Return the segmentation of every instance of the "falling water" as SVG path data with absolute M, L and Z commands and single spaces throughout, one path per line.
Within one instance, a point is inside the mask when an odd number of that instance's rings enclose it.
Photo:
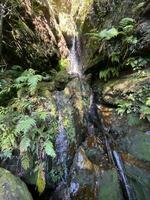
M 70 50 L 70 64 L 69 73 L 71 74 L 75 74 L 79 76 L 80 77 L 82 73 L 81 70 L 80 57 L 79 59 L 80 49 L 80 43 L 79 38 L 78 36 L 74 36 L 72 39 L 72 46 Z

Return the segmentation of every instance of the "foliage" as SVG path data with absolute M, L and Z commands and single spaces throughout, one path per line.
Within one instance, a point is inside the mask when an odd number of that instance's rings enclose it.
M 150 60 L 146 58 L 138 57 L 139 58 L 134 57 L 130 57 L 126 60 L 125 61 L 124 65 L 127 66 L 131 66 L 134 71 L 136 71 L 142 69 L 142 67 L 146 66 L 149 62 Z
M 119 72 L 117 68 L 113 67 L 111 68 L 110 68 L 100 71 L 99 77 L 101 78 L 99 79 L 104 79 L 105 81 L 110 78 L 113 77 L 115 77 L 119 75 Z
M 43 165 L 42 164 L 38 166 L 38 171 L 37 184 L 36 183 L 38 190 L 38 191 L 40 194 L 43 193 L 43 192 L 45 188 L 46 183 L 45 176 L 45 171 Z
M 124 113 L 129 114 L 133 113 L 138 114 L 140 115 L 140 119 L 145 119 L 145 118 L 149 120 L 150 122 L 150 98 L 149 93 L 150 95 L 150 89 L 149 85 L 145 85 L 139 90 L 132 93 L 127 97 L 123 99 L 118 101 L 118 106 L 117 110 L 118 114 L 122 116 Z
M 67 59 L 63 59 L 63 57 L 60 61 L 59 59 L 59 68 L 62 70 L 66 69 L 69 65 L 69 60 Z
M 51 158 L 55 158 L 56 157 L 56 153 L 55 153 L 53 145 L 51 141 L 46 141 L 44 144 L 45 151 L 47 155 L 53 157 Z
M 48 109 L 44 96 L 35 95 L 37 92 L 38 84 L 42 79 L 42 75 L 37 75 L 33 69 L 29 69 L 22 73 L 20 77 L 19 77 L 14 80 L 13 87 L 16 88 L 17 96 L 9 101 L 8 106 L 1 106 L 0 109 L 0 156 L 2 159 L 9 158 L 13 155 L 15 150 L 17 150 L 20 152 L 21 164 L 24 170 L 31 168 L 31 160 L 34 160 L 33 166 L 37 167 L 42 165 L 43 168 L 39 168 L 37 184 L 38 189 L 40 194 L 43 191 L 45 187 L 44 170 L 44 165 L 40 164 L 45 160 L 46 156 L 50 156 L 51 158 L 55 158 L 56 154 L 55 153 L 53 142 L 57 129 L 55 110 L 54 105 L 50 106 L 50 110 Z
M 118 102 L 118 106 L 117 110 L 118 114 L 122 115 L 121 116 L 126 112 L 127 114 L 131 113 L 131 110 L 132 102 L 128 100 L 121 100 Z
M 110 29 L 105 29 L 98 33 L 90 33 L 86 34 L 89 35 L 93 38 L 101 40 L 109 40 L 117 36 L 118 36 L 119 33 L 117 29 L 113 27 Z
M 29 70 L 24 71 L 19 78 L 16 79 L 14 86 L 18 89 L 27 88 L 27 92 L 28 90 L 30 94 L 33 95 L 34 95 L 37 87 L 38 82 L 42 80 L 42 76 L 40 75 L 35 75 L 35 71 L 33 69 L 29 69 Z
M 100 74 L 99 75 L 100 79 L 104 79 L 106 81 L 112 77 L 118 77 L 121 71 L 125 68 L 131 68 L 135 71 L 139 70 L 143 67 L 147 66 L 148 62 L 149 64 L 149 59 L 145 58 L 146 57 L 132 56 L 130 55 L 138 41 L 134 31 L 136 25 L 136 21 L 134 19 L 130 18 L 123 18 L 119 23 L 117 28 L 113 27 L 109 29 L 105 29 L 100 32 L 96 33 L 89 33 L 86 35 L 90 35 L 92 39 L 98 40 L 102 43 L 101 44 L 99 52 L 105 57 L 107 56 L 108 60 L 107 60 L 105 69 L 100 70 Z M 111 47 L 116 45 L 116 44 L 118 45 L 116 49 L 116 50 Z
M 131 18 L 123 18 L 119 23 L 119 27 L 121 28 L 124 33 L 128 33 L 132 31 L 133 31 L 135 23 L 135 20 Z

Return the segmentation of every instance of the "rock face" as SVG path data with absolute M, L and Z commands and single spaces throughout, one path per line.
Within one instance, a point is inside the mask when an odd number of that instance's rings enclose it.
M 32 200 L 32 197 L 28 190 L 26 185 L 18 178 L 13 175 L 8 171 L 2 168 L 0 168 L 0 200 Z
M 134 192 L 135 199 L 141 200 L 139 199 L 148 200 L 150 193 L 149 183 L 150 185 L 150 180 L 149 176 L 150 170 L 149 164 L 150 160 L 149 154 L 150 146 L 149 147 L 150 141 L 150 135 L 149 133 L 150 129 L 149 118 L 142 119 L 142 114 L 137 112 L 138 107 L 140 107 L 141 101 L 137 101 L 135 97 L 134 102 L 134 112 L 133 110 L 123 114 L 124 115 L 119 115 L 116 109 L 118 105 L 117 102 L 123 101 L 128 98 L 132 94 L 134 97 L 139 95 L 141 90 L 143 90 L 142 97 L 143 99 L 145 94 L 146 96 L 146 91 L 149 87 L 149 71 L 143 71 L 143 75 L 137 73 L 130 75 L 124 76 L 117 80 L 112 81 L 108 81 L 104 86 L 102 92 L 102 98 L 104 103 L 107 103 L 100 107 L 101 112 L 103 116 L 105 125 L 110 128 L 110 133 L 114 140 L 113 142 L 120 153 L 124 163 L 125 171 L 129 181 L 129 183 L 132 188 Z M 142 89 L 144 85 L 144 90 Z M 139 118 L 141 114 L 141 119 Z M 149 97 L 149 91 L 148 94 Z
M 138 37 L 138 43 L 135 48 L 133 52 L 137 55 L 146 56 L 149 54 L 150 41 L 149 36 L 149 29 L 150 23 L 148 11 L 149 9 L 149 3 L 146 1 L 135 0 L 131 1 L 125 0 L 121 1 L 121 0 L 117 1 L 109 0 L 111 1 L 104 0 L 102 1 L 95 1 L 91 6 L 87 15 L 85 19 L 84 25 L 83 25 L 81 30 L 83 37 L 81 35 L 82 43 L 84 47 L 82 55 L 82 59 L 84 70 L 86 70 L 91 67 L 96 65 L 98 62 L 98 68 L 103 67 L 103 63 L 112 52 L 118 51 L 121 47 L 120 37 L 111 45 L 107 43 L 103 45 L 103 41 L 97 41 L 92 39 L 87 33 L 91 32 L 92 29 L 95 32 L 99 32 L 105 29 L 111 29 L 112 27 L 119 28 L 119 23 L 121 19 L 130 17 L 136 20 L 137 27 L 135 28 L 134 32 Z
M 21 0 L 13 1 L 9 0 L 6 5 L 6 10 L 7 12 L 7 7 L 11 7 L 11 12 L 3 18 L 2 31 L 3 29 L 3 39 L 2 52 L 3 64 L 7 63 L 9 65 L 20 65 L 24 67 L 32 67 L 38 69 L 45 70 L 49 70 L 57 66 L 58 58 L 67 54 L 67 49 L 65 41 L 56 19 L 57 15 L 55 15 L 55 11 L 49 1 L 40 1 L 36 0 L 32 1 L 28 0 L 19 1 Z
M 130 75 L 123 76 L 117 80 L 110 81 L 103 86 L 101 94 L 96 96 L 98 100 L 102 100 L 103 104 L 98 106 L 99 110 L 97 108 L 95 97 L 88 81 L 83 78 L 76 76 L 72 78 L 61 71 L 52 82 L 40 82 L 38 89 L 37 94 L 42 100 L 40 105 L 43 110 L 46 108 L 50 115 L 48 123 L 48 129 L 54 140 L 56 152 L 56 158 L 52 160 L 51 158 L 42 158 L 46 163 L 46 178 L 47 186 L 54 190 L 51 200 L 100 200 L 120 200 L 124 199 L 124 193 L 116 165 L 111 161 L 106 144 L 107 137 L 112 149 L 118 151 L 123 163 L 124 171 L 134 195 L 134 199 L 139 200 L 149 200 L 150 194 L 150 162 L 150 131 L 149 116 L 143 109 L 142 104 L 146 102 L 149 97 L 149 92 L 150 74 L 149 70 L 143 70 L 141 74 L 137 73 Z M 4 58 L 9 64 L 14 64 L 14 60 L 5 55 L 5 52 L 15 55 L 16 59 L 21 61 L 23 57 L 24 64 L 35 65 L 42 70 L 39 66 L 46 67 L 52 65 L 51 61 L 56 54 L 55 62 L 59 56 L 63 58 L 68 57 L 68 50 L 71 46 L 70 42 L 70 38 L 77 35 L 81 38 L 81 42 L 84 49 L 81 48 L 83 71 L 97 63 L 99 59 L 103 60 L 109 55 L 105 54 L 110 46 L 105 45 L 105 50 L 104 54 L 100 56 L 97 52 L 99 48 L 99 42 L 94 43 L 85 33 L 87 33 L 94 28 L 99 31 L 114 26 L 118 26 L 119 21 L 125 17 L 133 17 L 139 22 L 135 30 L 139 35 L 140 47 L 137 45 L 133 52 L 138 55 L 142 53 L 146 56 L 149 51 L 149 4 L 138 0 L 130 1 L 124 0 L 115 1 L 111 0 L 95 1 L 90 0 L 82 1 L 79 6 L 78 1 L 54 1 L 57 6 L 56 11 L 49 1 L 41 1 L 35 0 L 32 5 L 30 0 L 24 0 L 18 5 L 16 14 L 8 15 L 4 20 L 4 42 L 3 52 Z M 3 175 L 11 173 L 2 173 L 0 168 L 0 179 L 5 187 L 0 188 L 0 196 L 9 189 L 10 193 L 10 197 L 6 195 L 0 199 L 16 199 L 21 197 L 22 200 L 31 199 L 29 193 L 23 197 L 19 186 L 24 187 L 24 184 L 18 178 L 12 183 L 10 179 Z M 23 170 L 18 156 L 15 160 L 7 160 L 3 163 L 5 167 L 25 178 L 28 183 L 36 184 L 36 180 L 33 180 L 34 174 L 33 169 Z M 119 39 L 113 46 L 115 51 L 118 47 Z M 100 83 L 96 83 L 96 92 L 100 92 L 98 90 Z M 104 136 L 103 130 L 107 130 L 107 135 Z M 8 179 L 10 184 L 4 182 Z M 15 188 L 13 183 L 18 183 Z M 11 44 L 12 48 L 8 45 Z

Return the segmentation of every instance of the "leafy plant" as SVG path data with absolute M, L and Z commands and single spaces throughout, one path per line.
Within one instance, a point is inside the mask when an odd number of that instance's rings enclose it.
M 135 24 L 136 21 L 132 18 L 123 18 L 119 23 L 119 27 L 121 28 L 124 33 L 131 33 L 129 32 L 133 31 Z
M 69 65 L 69 60 L 67 59 L 63 59 L 59 60 L 59 68 L 62 70 L 66 69 Z
M 117 110 L 118 114 L 122 115 L 121 116 L 125 113 L 127 113 L 127 114 L 131 113 L 131 110 L 132 102 L 128 100 L 119 100 L 118 102 L 118 106 Z
M 98 33 L 90 33 L 86 34 L 89 35 L 93 38 L 101 40 L 109 40 L 117 36 L 118 36 L 119 33 L 117 29 L 113 27 L 110 29 L 105 29 Z
M 124 64 L 127 66 L 131 66 L 134 71 L 136 70 L 140 70 L 141 68 L 146 66 L 148 64 L 149 60 L 150 59 L 146 59 L 145 57 L 145 59 L 141 57 L 137 58 L 133 57 L 131 57 L 127 59 Z
M 112 77 L 119 76 L 120 71 L 127 66 L 129 66 L 133 68 L 133 70 L 138 70 L 138 68 L 144 65 L 144 58 L 127 57 L 129 53 L 129 49 L 133 49 L 135 45 L 136 45 L 138 41 L 137 38 L 134 33 L 134 29 L 136 24 L 135 20 L 131 18 L 123 18 L 119 23 L 117 28 L 113 27 L 109 29 L 105 29 L 97 33 L 92 33 L 86 34 L 91 36 L 91 38 L 101 41 L 100 51 L 102 54 L 103 48 L 106 52 L 106 46 L 107 48 L 107 54 L 108 60 L 106 65 L 106 69 L 102 70 L 101 70 L 99 75 L 100 79 L 104 79 L 105 81 L 111 78 Z M 115 41 L 117 44 L 120 42 L 118 51 L 114 51 L 111 46 L 111 44 L 113 45 Z M 114 38 L 118 37 L 118 38 L 117 42 Z M 106 58 L 106 53 L 105 51 L 104 54 Z
M 50 156 L 52 160 L 56 155 L 54 148 L 53 142 L 55 135 L 57 132 L 57 123 L 55 109 L 53 104 L 50 111 L 47 107 L 47 104 L 45 104 L 45 99 L 43 96 L 35 95 L 37 90 L 38 84 L 42 79 L 42 75 L 37 75 L 34 70 L 30 69 L 24 72 L 12 83 L 14 88 L 16 88 L 16 97 L 9 100 L 8 105 L 0 107 L 0 156 L 2 159 L 11 158 L 15 150 L 20 152 L 21 165 L 24 170 L 32 169 L 31 164 L 31 160 L 34 160 L 33 167 L 38 168 L 38 173 L 37 186 L 40 193 L 42 193 L 45 187 L 45 182 L 44 167 L 43 163 L 46 156 Z M 26 92 L 20 92 L 24 90 Z
M 19 78 L 16 79 L 14 86 L 18 89 L 22 89 L 23 87 L 27 87 L 27 92 L 28 90 L 30 94 L 33 95 L 35 94 L 38 82 L 42 80 L 42 76 L 40 75 L 36 75 L 34 70 L 33 69 L 29 69 L 29 70 L 24 71 Z
M 32 128 L 36 126 L 36 122 L 33 118 L 26 115 L 22 116 L 20 120 L 19 120 L 15 129 L 15 132 L 16 134 L 22 132 L 24 134 L 28 133 L 31 129 Z
M 109 40 L 117 36 L 118 36 L 119 33 L 117 29 L 113 27 L 110 29 L 105 29 L 99 33 L 99 37 L 100 39 Z
M 141 119 L 148 119 L 146 120 L 150 121 L 150 98 L 149 93 L 150 95 L 150 90 L 149 86 L 146 85 L 142 87 L 141 90 L 136 91 L 132 94 L 129 95 L 125 98 L 118 101 L 118 106 L 117 111 L 119 115 L 124 116 L 122 115 L 127 114 L 134 113 L 137 117 L 139 114 L 140 118 Z M 131 119 L 130 121 L 132 125 L 132 120 L 134 124 L 134 120 Z
M 119 72 L 117 68 L 108 68 L 102 71 L 100 71 L 99 75 L 100 79 L 104 79 L 105 81 L 112 77 L 114 77 L 119 76 Z

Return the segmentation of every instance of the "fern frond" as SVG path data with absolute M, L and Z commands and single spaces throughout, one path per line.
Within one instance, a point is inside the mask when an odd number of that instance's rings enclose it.
M 26 133 L 30 131 L 30 129 L 34 127 L 35 125 L 36 127 L 36 121 L 32 118 L 26 115 L 22 117 L 19 121 L 15 129 L 15 133 L 20 133 L 21 132 Z
M 20 150 L 21 154 L 25 152 L 27 152 L 28 148 L 29 146 L 30 148 L 31 140 L 27 137 L 23 137 L 23 138 L 20 143 Z
M 29 99 L 21 98 L 22 99 L 18 98 L 15 98 L 12 104 L 12 108 L 17 110 L 18 111 L 23 112 L 29 107 L 32 105 L 31 101 L 27 100 Z
M 47 141 L 44 143 L 45 153 L 53 158 L 57 157 L 56 156 L 56 152 L 55 154 L 53 143 L 51 141 Z
M 34 95 L 37 87 L 38 82 L 42 80 L 42 76 L 40 75 L 33 75 L 35 76 L 31 76 L 28 80 L 28 83 L 27 83 L 29 87 L 29 92 L 30 90 L 31 95 Z
M 21 166 L 22 166 L 24 170 L 28 170 L 30 167 L 30 159 L 28 155 L 26 154 L 24 154 L 21 159 Z
M 25 70 L 21 75 L 21 76 L 16 79 L 15 82 L 14 86 L 19 89 L 20 89 L 25 86 L 29 87 L 29 91 L 31 95 L 34 95 L 37 87 L 38 82 L 42 80 L 42 76 L 40 75 L 35 75 L 35 71 L 32 69 L 27 69 L 29 70 Z
M 43 166 L 41 165 L 40 164 L 38 171 L 38 175 L 36 184 L 38 189 L 38 191 L 40 194 L 43 193 L 43 192 L 45 189 L 46 182 L 45 177 L 45 171 Z

